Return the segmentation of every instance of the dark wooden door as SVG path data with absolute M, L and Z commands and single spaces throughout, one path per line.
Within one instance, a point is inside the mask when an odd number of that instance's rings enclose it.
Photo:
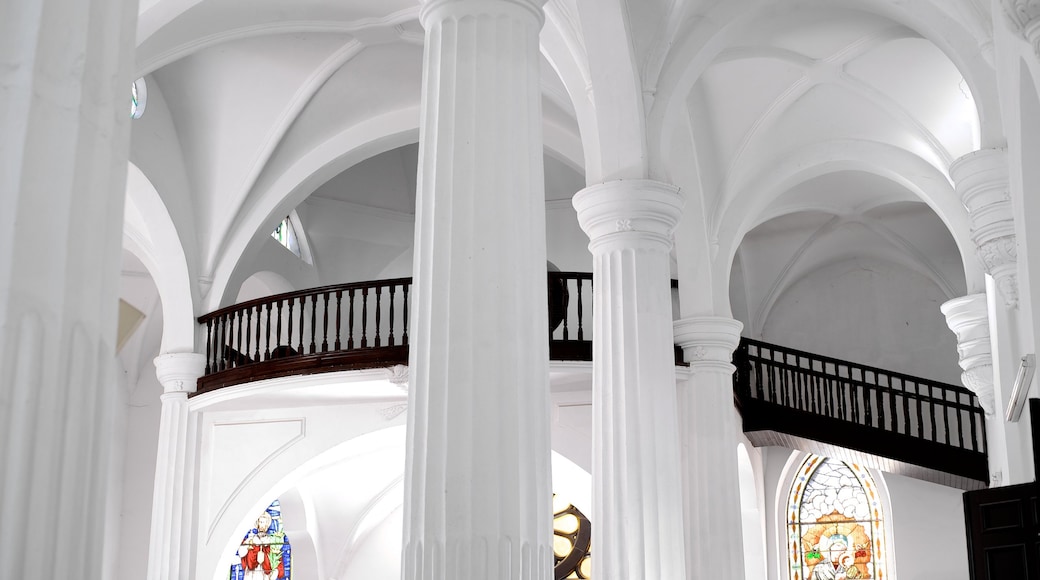
M 969 562 L 972 580 L 1040 580 L 1040 527 L 1037 508 L 1037 487 L 1035 483 L 1030 483 L 964 493 L 968 538 Z

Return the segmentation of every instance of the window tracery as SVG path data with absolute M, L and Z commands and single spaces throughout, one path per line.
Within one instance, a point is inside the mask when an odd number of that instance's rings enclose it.
M 886 552 L 881 499 L 872 477 L 860 466 L 811 454 L 801 465 L 792 484 L 787 511 L 788 556 L 791 580 L 852 580 L 869 578 L 883 580 L 886 576 Z

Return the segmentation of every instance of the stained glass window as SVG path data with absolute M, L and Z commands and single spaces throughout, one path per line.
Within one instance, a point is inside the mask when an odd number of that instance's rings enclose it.
M 589 521 L 580 510 L 554 494 L 553 501 L 554 518 L 553 523 L 554 534 L 553 545 L 555 560 L 555 576 L 556 580 L 571 579 L 591 579 L 591 557 L 590 553 L 591 533 L 591 526 Z
M 272 233 L 272 237 L 298 257 L 301 257 L 301 253 L 298 236 L 292 220 L 290 216 L 286 216 L 279 224 Z
M 236 554 L 240 561 L 230 567 L 229 580 L 291 580 L 291 546 L 288 538 L 284 532 L 280 504 L 277 498 L 257 519 L 253 528 L 246 533 Z
M 130 114 L 132 119 L 137 119 L 141 117 L 145 110 L 147 93 L 146 86 L 144 78 L 139 78 L 131 84 L 131 101 Z
M 791 580 L 849 580 L 870 578 L 884 580 L 886 573 L 885 561 L 886 551 L 881 500 L 872 478 L 862 467 L 837 460 L 811 455 L 801 465 L 792 484 L 787 512 L 788 554 Z

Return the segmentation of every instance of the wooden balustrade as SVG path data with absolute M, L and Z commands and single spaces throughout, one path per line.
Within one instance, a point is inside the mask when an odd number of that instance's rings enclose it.
M 986 456 L 987 448 L 984 412 L 975 395 L 965 388 L 743 338 L 733 358 L 738 371 L 734 378 L 735 396 L 745 421 L 745 431 L 770 430 L 848 447 L 986 481 Z
M 409 294 L 411 289 L 411 278 L 394 279 L 329 286 L 266 297 L 227 307 L 198 318 L 206 333 L 206 375 L 199 380 L 199 393 L 234 384 L 287 375 L 407 364 Z

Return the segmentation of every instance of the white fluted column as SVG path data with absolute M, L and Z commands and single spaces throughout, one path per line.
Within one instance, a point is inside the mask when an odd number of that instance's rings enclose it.
M 733 373 L 732 354 L 739 343 L 743 323 L 726 317 L 689 317 L 674 322 L 675 342 L 683 348 L 685 359 L 690 365 L 690 377 L 679 387 L 679 412 L 682 447 L 683 491 L 683 507 L 686 529 L 686 561 L 687 578 L 744 578 L 744 558 L 734 556 L 735 549 L 743 544 L 737 456 L 739 421 L 733 402 Z
M 976 246 L 978 256 L 986 270 L 993 278 L 1007 306 L 1014 309 L 1018 304 L 1017 257 L 1017 242 L 1015 231 L 1014 214 L 1010 197 L 1009 172 L 1006 148 L 995 148 L 975 151 L 957 159 L 950 167 L 950 174 L 963 203 L 968 211 L 971 224 L 971 237 Z
M 193 462 L 190 456 L 188 394 L 195 391 L 198 378 L 203 375 L 205 368 L 205 356 L 197 353 L 172 353 L 158 356 L 154 360 L 157 376 L 163 389 L 153 496 L 147 580 L 175 580 L 188 577 L 185 558 L 191 551 L 185 542 L 186 526 L 190 521 L 189 504 Z
M 542 155 L 539 34 L 544 0 L 427 0 L 420 15 L 426 32 L 417 204 L 413 312 L 409 369 L 410 375 L 403 560 L 405 580 L 522 579 L 546 580 L 552 577 L 550 464 L 545 226 Z
M 105 534 L 110 465 L 122 451 L 113 434 L 120 412 L 115 354 L 118 282 L 128 148 L 129 106 L 137 2 L 118 0 L 37 0 L 5 2 L 0 10 L 0 390 L 0 518 L 3 524 L 5 558 L 0 578 L 108 578 L 115 571 L 103 569 Z
M 578 193 L 573 200 L 581 226 L 591 240 L 594 282 L 593 323 L 593 502 L 592 540 L 595 578 L 606 580 L 685 579 L 681 486 L 669 266 L 670 236 L 678 221 L 683 203 L 674 186 L 647 180 L 622 180 L 591 186 Z

